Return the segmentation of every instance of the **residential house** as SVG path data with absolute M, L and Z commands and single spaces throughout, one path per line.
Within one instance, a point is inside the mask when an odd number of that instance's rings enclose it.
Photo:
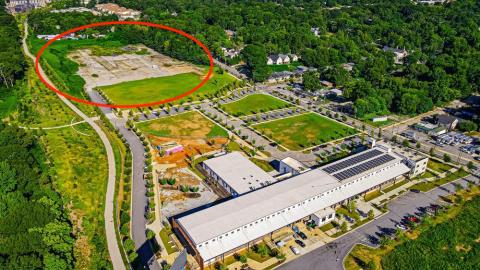
M 454 130 L 458 123 L 459 122 L 457 118 L 446 114 L 439 114 L 441 115 L 437 115 L 434 120 L 437 125 L 442 126 L 449 130 L 449 131 Z
M 355 64 L 356 63 L 343 63 L 345 64 L 341 64 L 341 67 L 346 70 L 350 72 L 352 71 Z
M 224 56 L 231 59 L 235 57 L 240 56 L 238 55 L 242 52 L 240 50 L 234 49 L 228 49 L 224 47 L 221 48 L 222 51 Z
M 313 27 L 309 30 L 317 37 L 321 36 L 320 35 L 320 32 L 318 27 Z
M 404 63 L 404 59 L 410 54 L 407 53 L 409 52 L 404 49 L 393 48 L 386 46 L 384 46 L 383 49 L 384 52 L 392 52 L 394 55 L 394 60 L 395 64 L 402 64 Z
M 44 7 L 52 1 L 50 0 L 8 0 L 10 1 L 6 1 L 5 5 L 6 9 L 10 11 L 12 13 L 17 13 L 26 12 L 36 8 L 39 8 Z
M 113 3 L 107 3 L 105 4 L 99 4 L 95 5 L 95 9 L 101 13 L 114 14 L 118 16 L 119 20 L 133 19 L 136 20 L 140 18 L 141 12 L 136 10 L 125 8 Z
M 289 56 L 284 54 L 274 54 L 276 55 L 272 55 L 268 56 L 267 61 L 267 65 L 276 65 L 289 64 L 291 60 Z M 298 58 L 297 59 L 298 61 Z
M 228 38 L 230 39 L 236 37 L 236 32 L 232 30 L 225 30 L 225 32 Z
M 291 54 L 287 55 L 289 56 L 291 62 L 297 62 L 299 60 L 299 56 L 298 56 L 295 54 Z

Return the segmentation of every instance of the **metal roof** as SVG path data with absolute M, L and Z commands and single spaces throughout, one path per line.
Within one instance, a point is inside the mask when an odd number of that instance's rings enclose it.
M 277 181 L 276 179 L 264 171 L 239 152 L 233 152 L 228 154 L 210 159 L 203 162 L 206 165 L 222 179 L 226 183 L 239 194 L 246 193 L 269 185 Z

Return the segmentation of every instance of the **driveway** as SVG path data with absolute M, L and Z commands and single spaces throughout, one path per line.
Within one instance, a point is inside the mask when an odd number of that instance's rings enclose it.
M 355 244 L 360 243 L 375 247 L 379 238 L 379 234 L 384 233 L 394 232 L 396 223 L 400 222 L 403 216 L 417 212 L 417 208 L 427 206 L 440 200 L 439 196 L 445 195 L 455 191 L 454 182 L 466 187 L 469 179 L 479 185 L 479 179 L 473 176 L 466 177 L 440 187 L 434 189 L 426 193 L 417 193 L 409 192 L 388 204 L 389 212 L 377 219 L 325 245 L 281 266 L 276 269 L 287 270 L 317 270 L 321 269 L 336 270 L 343 270 L 343 260 Z

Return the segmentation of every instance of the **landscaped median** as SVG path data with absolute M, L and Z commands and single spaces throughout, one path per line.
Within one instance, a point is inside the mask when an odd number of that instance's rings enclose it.
M 411 187 L 411 189 L 416 190 L 423 191 L 421 192 L 426 192 L 436 187 L 438 187 L 458 179 L 464 177 L 468 175 L 468 172 L 467 172 L 462 169 L 452 173 L 449 173 L 446 177 L 442 178 L 432 181 L 426 181 L 418 183 Z

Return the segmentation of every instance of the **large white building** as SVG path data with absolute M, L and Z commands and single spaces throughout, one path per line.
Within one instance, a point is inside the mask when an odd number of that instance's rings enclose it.
M 256 190 L 276 182 L 276 179 L 264 171 L 239 152 L 233 152 L 228 154 L 210 159 L 203 162 L 202 166 L 212 179 L 216 181 L 231 194 L 235 196 Z
M 202 267 L 251 245 L 260 240 L 265 236 L 275 231 L 305 218 L 320 219 L 329 219 L 331 213 L 330 209 L 351 199 L 358 195 L 403 177 L 411 171 L 402 157 L 392 152 L 390 148 L 378 144 L 376 147 L 330 164 L 324 166 L 245 194 L 203 210 L 173 220 L 173 227 L 189 244 L 192 254 Z M 229 168 L 234 171 L 239 162 L 233 160 Z

